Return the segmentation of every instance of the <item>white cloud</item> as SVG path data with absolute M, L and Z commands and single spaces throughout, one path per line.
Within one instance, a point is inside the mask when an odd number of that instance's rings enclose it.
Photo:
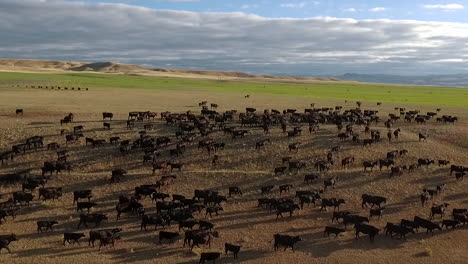
M 264 73 L 278 73 L 293 74 L 325 72 L 348 71 L 404 73 L 453 72 L 467 67 L 463 62 L 452 60 L 467 55 L 468 24 L 462 23 L 411 21 L 342 19 L 329 17 L 319 17 L 303 19 L 283 18 L 267 18 L 239 12 L 233 13 L 201 13 L 182 11 L 158 10 L 121 4 L 92 4 L 83 2 L 22 0 L 0 0 L 0 58 L 10 58 L 91 61 L 114 61 L 159 66 L 170 65 L 175 68 L 187 68 L 237 70 Z
M 422 6 L 427 9 L 435 9 L 452 10 L 457 10 L 464 9 L 464 6 L 460 4 L 431 4 L 427 5 Z
M 382 7 L 377 7 L 369 9 L 369 11 L 374 12 L 381 12 L 386 10 L 386 8 Z
M 306 6 L 307 4 L 307 2 L 298 2 L 296 3 L 286 3 L 280 4 L 280 7 L 287 8 L 302 8 Z
M 348 12 L 357 12 L 357 9 L 355 8 L 346 8 L 344 9 L 343 10 L 343 11 Z
M 260 6 L 256 4 L 251 5 L 247 4 L 242 5 L 240 8 L 243 9 L 245 9 L 257 8 Z

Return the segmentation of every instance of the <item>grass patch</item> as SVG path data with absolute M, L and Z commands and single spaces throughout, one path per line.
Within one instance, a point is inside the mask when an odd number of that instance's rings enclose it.
M 56 85 L 72 87 L 104 88 L 117 89 L 148 89 L 171 90 L 204 90 L 222 92 L 249 94 L 263 94 L 293 96 L 327 99 L 339 99 L 355 101 L 382 102 L 413 104 L 468 107 L 468 88 L 457 88 L 379 84 L 348 82 L 287 83 L 271 82 L 211 80 L 184 78 L 148 76 L 139 76 L 116 74 L 90 73 L 66 73 L 62 74 L 34 73 L 0 72 L 0 82 L 7 85 L 22 84 L 29 84 Z

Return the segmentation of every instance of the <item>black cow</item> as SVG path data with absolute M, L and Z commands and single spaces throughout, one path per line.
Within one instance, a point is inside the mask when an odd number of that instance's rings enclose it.
M 6 235 L 0 236 L 0 251 L 1 253 L 1 249 L 5 248 L 10 254 L 11 252 L 8 246 L 9 246 L 10 243 L 14 241 L 15 241 L 19 240 L 17 239 L 15 234 L 10 234 L 12 235 Z
M 319 175 L 315 174 L 308 174 L 304 175 L 304 183 L 311 184 L 309 183 L 313 182 L 317 181 L 320 177 Z
M 221 253 L 217 252 L 204 252 L 206 253 L 201 253 L 200 258 L 199 264 L 203 264 L 207 261 L 213 261 L 213 264 L 215 264 L 217 259 L 220 258 Z
M 406 239 L 406 235 L 409 233 L 415 233 L 413 229 L 413 228 L 408 227 L 391 223 L 387 223 L 387 224 L 384 230 L 386 231 L 385 235 L 390 234 L 390 235 L 393 239 L 393 235 L 396 234 L 400 236 L 400 240 L 402 238 Z
M 323 211 L 324 208 L 327 212 L 327 207 L 334 207 L 334 212 L 337 208 L 339 210 L 340 205 L 346 203 L 344 199 L 337 199 L 335 198 L 327 199 L 323 198 L 321 202 L 321 207 L 320 211 Z
M 327 190 L 328 187 L 332 187 L 334 190 L 337 180 L 338 182 L 338 177 L 332 177 L 334 178 L 324 180 L 324 191 Z
M 302 241 L 301 237 L 297 236 L 284 235 L 280 234 L 275 234 L 274 237 L 274 249 L 276 252 L 279 246 L 284 246 L 285 248 L 284 250 L 285 252 L 288 247 L 292 247 L 291 248 L 294 253 L 294 246 L 297 242 Z
M 223 211 L 223 208 L 219 206 L 215 206 L 211 207 L 207 207 L 206 209 L 206 213 L 205 216 L 210 215 L 208 216 L 212 217 L 212 214 L 215 213 L 215 215 L 218 215 L 218 212 Z
M 377 206 L 380 208 L 382 204 L 386 204 L 387 200 L 385 197 L 364 194 L 361 196 L 362 200 L 362 207 L 363 209 L 365 205 L 367 207 L 368 204 L 371 204 L 371 208 L 375 207 L 373 206 Z
M 31 201 L 33 200 L 34 196 L 34 195 L 30 193 L 26 193 L 21 191 L 19 192 L 14 192 L 13 195 L 13 199 L 14 203 L 18 203 L 18 202 L 22 205 L 24 203 L 29 206 Z
M 279 216 L 283 217 L 282 213 L 289 213 L 291 218 L 293 213 L 293 212 L 300 209 L 299 205 L 292 203 L 282 203 L 278 205 L 277 206 L 277 210 L 276 215 L 277 215 L 276 219 L 278 219 Z
M 348 224 L 354 224 L 354 225 L 366 222 L 369 223 L 369 221 L 368 217 L 361 216 L 352 214 L 347 214 L 343 216 L 343 223 L 346 229 Z
M 374 167 L 378 165 L 378 161 L 364 161 L 363 163 L 364 171 L 366 172 L 369 167 L 371 171 L 372 171 Z
M 78 190 L 73 192 L 73 204 L 74 204 L 80 200 L 78 199 L 88 199 L 89 202 L 92 197 L 92 191 L 90 190 Z
M 429 167 L 430 164 L 434 164 L 434 160 L 420 158 L 419 160 L 418 158 L 418 164 L 417 166 L 419 167 L 425 165 L 427 167 Z
M 63 241 L 63 245 L 65 245 L 65 242 L 69 242 L 67 243 L 72 244 L 78 243 L 78 245 L 80 245 L 79 240 L 80 238 L 85 237 L 85 234 L 81 233 L 64 233 Z
M 157 230 L 158 225 L 162 226 L 163 228 L 168 225 L 170 224 L 170 219 L 168 215 L 158 215 L 160 214 L 153 216 L 145 215 L 142 217 L 142 221 L 140 226 L 140 230 L 144 230 L 147 231 L 146 227 L 148 226 L 146 225 L 153 225 L 155 226 L 155 230 Z
M 101 240 L 108 237 L 113 237 L 118 233 L 122 231 L 122 229 L 120 228 L 115 228 L 111 229 L 93 230 L 89 231 L 89 235 L 88 246 L 91 246 L 91 244 L 94 248 L 94 242 L 97 240 Z
M 242 196 L 242 192 L 239 187 L 235 186 L 230 186 L 229 189 L 229 197 L 231 197 L 231 195 L 238 195 Z
M 329 226 L 326 226 L 324 232 L 324 237 L 326 234 L 329 238 L 330 236 L 330 234 L 334 234 L 336 239 L 340 233 L 343 233 L 347 230 L 343 229 Z
M 238 256 L 238 252 L 239 253 L 242 246 L 238 245 L 234 245 L 229 243 L 225 243 L 225 255 L 229 254 L 228 253 L 228 252 L 232 252 L 235 260 Z
M 372 209 L 371 207 L 370 212 L 370 214 L 369 219 L 370 219 L 374 216 L 378 216 L 379 220 L 381 218 L 385 209 L 386 208 L 380 208 Z
M 274 185 L 269 185 L 267 186 L 262 186 L 261 189 L 261 194 L 269 193 L 274 187 Z
M 174 242 L 176 238 L 178 238 L 180 236 L 179 233 L 175 232 L 160 231 L 159 234 L 159 243 L 161 244 L 163 240 L 168 240 L 172 242 Z
M 108 220 L 107 216 L 103 214 L 90 214 L 84 215 L 86 214 L 80 214 L 80 220 L 77 228 L 79 229 L 82 223 L 85 227 L 88 227 L 87 223 L 94 223 L 96 228 L 97 227 L 98 227 L 103 220 Z
M 359 234 L 361 233 L 369 235 L 369 238 L 371 242 L 373 242 L 375 237 L 379 232 L 380 230 L 377 228 L 373 226 L 365 224 L 359 223 L 355 225 L 356 234 L 355 236 L 357 240 L 359 238 Z
M 439 225 L 434 223 L 430 221 L 417 216 L 414 217 L 414 222 L 420 227 L 426 228 L 427 231 L 425 232 L 427 233 L 430 231 L 433 236 L 433 230 L 438 229 L 438 230 L 442 230 L 442 229 Z
M 450 205 L 447 203 L 445 203 L 441 205 L 433 206 L 431 208 L 431 219 L 433 219 L 436 214 L 440 214 L 442 218 L 444 216 L 448 206 Z
M 45 228 L 45 231 L 49 231 L 47 230 L 53 231 L 53 226 L 59 223 L 56 221 L 37 221 L 37 232 L 43 232 L 43 228 Z
M 97 203 L 93 202 L 77 202 L 77 206 L 76 211 L 78 211 L 76 212 L 81 211 L 82 213 L 83 209 L 87 209 L 87 210 L 89 214 L 89 210 L 93 207 L 97 205 Z
M 445 225 L 446 229 L 449 229 L 450 226 L 452 229 L 455 229 L 457 225 L 460 225 L 461 223 L 460 221 L 456 220 L 443 220 L 441 225 L 442 229 Z
M 400 225 L 411 229 L 414 229 L 418 230 L 419 226 L 416 222 L 409 220 L 405 219 L 401 219 Z

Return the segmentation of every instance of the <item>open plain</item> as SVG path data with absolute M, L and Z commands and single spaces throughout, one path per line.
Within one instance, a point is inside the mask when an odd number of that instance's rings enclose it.
M 14 220 L 9 216 L 0 227 L 1 235 L 15 233 L 18 239 L 10 244 L 11 255 L 2 249 L 0 263 L 198 263 L 200 252 L 222 252 L 220 263 L 468 263 L 468 225 L 459 225 L 455 230 L 435 230 L 433 235 L 420 228 L 415 234 L 408 234 L 406 239 L 392 238 L 383 231 L 388 221 L 395 223 L 418 216 L 428 219 L 432 205 L 450 203 L 445 217 L 435 216 L 434 222 L 440 224 L 443 219 L 452 219 L 452 208 L 468 208 L 468 181 L 456 179 L 450 172 L 450 165 L 468 165 L 468 115 L 465 90 L 454 96 L 440 88 L 425 87 L 412 98 L 397 94 L 399 87 L 385 86 L 390 92 L 389 99 L 366 85 L 366 90 L 346 98 L 346 90 L 360 86 L 354 83 L 347 88 L 325 90 L 339 95 L 314 96 L 314 87 L 306 97 L 300 90 L 273 92 L 281 89 L 281 83 L 266 83 L 275 86 L 271 93 L 253 90 L 241 83 L 245 89 L 235 90 L 236 83 L 213 81 L 213 88 L 200 89 L 189 84 L 164 86 L 163 80 L 157 83 L 164 89 L 136 89 L 88 84 L 89 91 L 54 90 L 25 88 L 35 77 L 13 77 L 11 73 L 0 88 L 0 153 L 32 136 L 43 136 L 45 144 L 56 142 L 69 152 L 70 172 L 53 173 L 45 187 L 63 187 L 63 196 L 58 200 L 40 201 L 37 189 L 32 191 L 35 197 L 30 206 L 22 206 Z M 166 174 L 176 175 L 173 184 L 161 187 L 160 192 L 181 195 L 192 198 L 195 189 L 210 189 L 228 197 L 228 186 L 238 186 L 244 195 L 229 197 L 221 204 L 224 210 L 216 216 L 194 213 L 195 219 L 211 221 L 219 233 L 210 248 L 205 245 L 191 249 L 183 244 L 184 231 L 179 231 L 177 222 L 165 227 L 164 231 L 180 232 L 181 238 L 173 243 L 158 241 L 159 226 L 157 232 L 151 225 L 146 232 L 140 230 L 141 216 L 124 213 L 117 222 L 115 208 L 120 195 L 132 196 L 137 186 L 154 183 Z M 343 106 L 342 111 L 355 108 L 360 96 L 369 98 L 362 100 L 361 110 L 377 110 L 381 121 L 369 124 L 371 129 L 381 131 L 382 140 L 366 147 L 349 139 L 341 141 L 336 135 L 340 133 L 334 123 L 320 123 L 318 132 L 308 133 L 308 123 L 288 124 L 288 132 L 297 126 L 304 128 L 300 135 L 288 138 L 279 125 L 271 125 L 267 135 L 260 126 L 241 127 L 238 115 L 253 106 L 261 116 L 264 109 L 295 109 L 302 114 L 304 109 Z M 323 212 L 312 204 L 276 220 L 276 211 L 258 207 L 257 199 L 287 197 L 297 200 L 296 191 L 323 189 L 324 179 L 338 178 L 335 188 L 329 188 L 321 194 L 322 198 L 343 198 L 346 202 L 339 210 L 369 217 L 369 209 L 361 206 L 361 194 L 379 195 L 388 198 L 382 218 L 371 218 L 369 224 L 381 229 L 372 243 L 366 235 L 357 240 L 352 225 L 336 239 L 326 237 L 323 233 L 325 226 L 343 227 L 342 223 L 332 222 L 333 207 Z M 234 139 L 216 126 L 208 136 L 201 136 L 198 130 L 193 142 L 186 142 L 186 150 L 178 157 L 169 156 L 169 151 L 181 140 L 174 136 L 180 124 L 168 124 L 159 116 L 161 112 L 200 114 L 202 101 L 218 104 L 217 113 L 238 109 L 233 121 L 226 121 L 226 126 L 250 131 L 245 137 Z M 156 138 L 166 136 L 172 140 L 168 146 L 160 146 L 155 162 L 166 161 L 185 164 L 181 170 L 152 172 L 151 163 L 143 164 L 144 151 L 140 148 L 133 149 L 127 154 L 120 153 L 118 144 L 109 144 L 109 137 L 116 137 L 133 142 L 140 137 L 139 132 L 148 124 L 154 125 L 146 134 Z M 40 175 L 43 162 L 57 160 L 56 150 L 42 149 L 21 154 L 0 166 L 0 176 L 29 168 L 33 175 Z M 388 151 L 408 149 L 408 155 L 395 157 L 395 166 L 417 164 L 420 158 L 435 160 L 435 164 L 419 167 L 413 172 L 403 171 L 402 175 L 392 177 L 386 168 L 363 172 L 363 161 L 385 159 Z M 96 229 L 93 224 L 77 229 L 80 214 L 73 203 L 73 191 L 92 189 L 92 201 L 98 203 L 90 212 L 106 214 L 108 218 Z M 419 111 L 423 114 L 441 109 L 436 116 L 425 123 L 405 122 L 403 118 L 394 122 L 391 131 L 400 128 L 399 140 L 388 141 L 385 123 L 390 113 L 401 116 L 396 107 Z M 88 230 L 116 227 L 123 229 L 114 247 L 88 247 Z M 277 233 L 299 236 L 303 239 L 295 245 L 295 253 L 290 249 L 273 252 L 273 235 Z M 105 145 L 94 147 L 81 138 L 78 142 L 66 144 L 65 135 L 72 134 L 74 126 L 83 125 L 83 133 L 86 138 L 105 139 Z M 285 174 L 275 174 L 274 169 L 282 165 L 282 158 L 287 156 L 305 162 L 306 167 L 298 172 L 286 169 Z M 126 124 L 130 111 L 153 111 L 158 113 L 157 118 L 135 121 L 135 128 L 127 129 Z M 313 167 L 316 160 L 324 159 L 334 146 L 341 146 L 340 150 L 333 153 L 334 164 L 329 171 L 319 172 Z M 209 154 L 207 150 L 198 148 L 198 142 L 207 137 L 226 144 L 224 148 Z M 446 183 L 444 190 L 430 200 L 426 206 L 421 206 L 420 197 L 423 189 L 432 189 Z M 64 232 L 85 232 L 80 245 L 62 245 Z M 2 202 L 11 198 L 13 192 L 21 190 L 21 182 L 1 185 Z M 57 220 L 54 230 L 41 233 L 36 231 L 38 220 Z M 225 242 L 242 246 L 238 259 L 223 254 Z M 120 182 L 110 183 L 111 172 L 118 168 L 125 169 L 128 173 Z M 156 214 L 155 202 L 142 198 L 146 215 Z M 102 112 L 112 112 L 114 117 L 110 122 L 111 130 L 103 128 Z M 449 100 L 431 98 L 423 101 L 432 91 L 454 97 Z M 362 140 L 371 137 L 363 131 L 365 126 L 353 125 L 354 133 L 359 134 Z M 459 120 L 454 123 L 436 122 L 443 115 L 457 116 Z M 304 174 L 317 174 L 320 178 L 310 184 L 304 183 Z M 256 141 L 269 138 L 272 143 L 260 149 L 255 149 Z M 341 160 L 354 155 L 354 164 L 342 169 Z M 59 121 L 70 112 L 74 114 L 73 122 L 61 125 Z M 292 184 L 292 189 L 280 196 L 278 185 Z M 260 195 L 260 187 L 275 185 L 271 193 Z M 298 152 L 288 150 L 290 143 L 301 143 Z M 438 166 L 437 160 L 450 160 L 449 166 Z M 419 141 L 418 133 L 428 134 L 427 141 Z M 213 155 L 220 156 L 217 165 L 212 164 Z M 16 115 L 15 109 L 23 109 L 24 114 Z

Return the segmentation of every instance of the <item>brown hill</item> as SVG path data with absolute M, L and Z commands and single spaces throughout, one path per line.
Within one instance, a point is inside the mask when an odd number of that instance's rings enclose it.
M 213 78 L 232 79 L 245 79 L 263 81 L 309 82 L 324 81 L 342 81 L 336 78 L 314 77 L 282 76 L 262 75 L 256 75 L 235 71 L 192 70 L 182 69 L 147 68 L 136 65 L 111 62 L 96 62 L 92 63 L 84 62 L 57 61 L 37 60 L 3 59 L 0 59 L 0 71 L 44 72 L 65 72 L 69 71 L 92 72 L 122 74 L 162 76 L 177 77 L 202 78 L 215 79 Z

